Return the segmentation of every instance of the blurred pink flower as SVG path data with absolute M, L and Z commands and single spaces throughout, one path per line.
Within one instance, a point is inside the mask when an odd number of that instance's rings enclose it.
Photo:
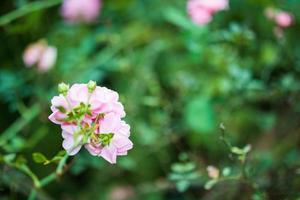
M 101 7 L 101 1 L 99 0 L 64 0 L 63 3 L 61 10 L 61 13 L 67 22 L 74 23 L 82 22 L 86 23 L 90 23 L 95 21 L 99 15 Z
M 228 0 L 189 0 L 187 3 L 187 11 L 193 22 L 197 25 L 204 25 L 210 22 L 212 19 L 214 13 L 219 11 L 224 10 L 228 8 Z
M 283 27 L 283 28 L 288 27 L 292 24 L 293 20 L 293 16 L 289 13 L 284 11 L 279 11 L 281 12 L 276 13 L 275 18 L 275 22 L 276 22 L 278 26 Z
M 54 47 L 50 47 L 50 46 L 46 48 L 40 58 L 40 60 L 38 64 L 38 69 L 43 72 L 47 71 L 53 67 L 51 66 L 54 66 L 57 56 L 57 49 Z
M 48 117 L 52 122 L 61 125 L 63 131 L 62 134 L 64 140 L 63 143 L 63 147 L 69 155 L 76 155 L 84 144 L 84 146 L 93 156 L 100 156 L 112 164 L 116 163 L 117 156 L 127 155 L 127 151 L 133 147 L 133 143 L 129 140 L 130 132 L 130 126 L 124 122 L 121 118 L 125 116 L 124 106 L 119 101 L 119 97 L 118 93 L 112 90 L 94 85 L 93 82 L 90 84 L 75 84 L 71 86 L 71 88 L 64 86 L 66 89 L 65 93 L 59 95 L 52 98 L 51 105 L 52 114 Z
M 46 41 L 42 40 L 41 40 L 37 42 L 29 45 L 25 50 L 23 56 L 23 60 L 26 66 L 28 67 L 32 67 L 33 65 L 37 65 L 38 70 L 41 72 L 45 72 L 52 68 L 54 65 L 56 61 L 57 55 L 57 50 L 55 47 L 47 45 Z
M 288 27 L 292 24 L 293 20 L 293 15 L 291 13 L 284 11 L 278 10 L 270 7 L 265 10 L 265 16 L 269 19 L 273 21 L 277 24 L 277 26 L 284 28 Z
M 193 11 L 195 10 L 189 12 L 189 14 L 191 18 L 192 21 L 197 25 L 203 25 L 207 24 L 212 20 L 212 16 L 207 10 L 200 8 L 196 11 Z
M 223 10 L 227 9 L 228 7 L 228 0 L 198 0 L 199 4 L 202 8 L 204 8 L 211 13 L 217 12 Z

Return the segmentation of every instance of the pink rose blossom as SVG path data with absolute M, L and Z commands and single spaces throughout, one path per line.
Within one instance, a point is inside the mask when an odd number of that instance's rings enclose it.
M 119 96 L 117 92 L 106 88 L 97 86 L 92 81 L 87 84 L 75 84 L 70 87 L 66 85 L 62 85 L 63 89 L 61 94 L 52 98 L 51 105 L 52 114 L 48 118 L 54 123 L 62 126 L 63 147 L 69 155 L 75 155 L 81 148 L 84 145 L 91 155 L 103 157 L 104 159 L 113 164 L 116 163 L 117 156 L 127 155 L 127 151 L 133 147 L 133 143 L 129 140 L 130 132 L 130 126 L 126 122 L 121 119 L 125 116 L 124 107 L 119 101 Z
M 278 26 L 283 27 L 283 28 L 288 27 L 292 24 L 293 20 L 293 16 L 289 13 L 287 12 L 281 11 L 277 13 L 275 17 L 275 22 L 276 22 Z
M 111 112 L 122 118 L 126 116 L 123 105 L 118 101 L 119 97 L 117 92 L 111 90 L 104 87 L 97 86 L 93 92 L 89 93 L 88 89 L 86 84 L 74 84 L 70 89 L 66 98 L 62 95 L 56 96 L 52 99 L 51 103 L 52 103 L 51 109 L 53 113 L 48 117 L 52 122 L 58 124 L 63 124 L 62 119 L 66 117 L 65 113 L 61 112 L 59 108 L 62 108 L 68 112 L 73 108 L 78 107 L 82 103 L 86 104 L 89 102 L 91 109 L 91 113 L 93 118 L 100 113 L 109 113 Z
M 214 13 L 219 11 L 224 10 L 228 8 L 228 0 L 189 0 L 187 4 L 187 10 L 189 15 L 194 23 L 198 25 L 204 25 L 210 22 L 212 19 Z
M 57 55 L 57 50 L 56 48 L 52 46 L 48 46 L 46 42 L 43 40 L 41 40 L 28 46 L 25 50 L 23 56 L 23 60 L 27 68 L 28 67 L 33 67 L 35 64 L 40 72 L 45 72 L 51 69 L 54 65 L 56 61 Z
M 99 15 L 101 7 L 101 1 L 99 0 L 64 0 L 63 3 L 61 10 L 61 13 L 67 22 L 72 23 L 84 22 L 85 23 L 90 23 L 96 20 Z
M 91 141 L 86 146 L 86 147 L 91 154 L 103 157 L 104 159 L 113 164 L 116 163 L 116 157 L 119 155 L 127 155 L 127 151 L 131 149 L 133 146 L 132 142 L 130 141 L 128 137 L 130 136 L 130 127 L 116 115 L 112 113 L 110 113 L 106 115 L 105 114 L 104 118 L 99 121 L 99 132 L 98 134 L 102 135 L 105 137 L 109 137 L 111 136 L 112 138 L 109 144 L 104 146 L 103 145 L 99 145 L 99 143 Z

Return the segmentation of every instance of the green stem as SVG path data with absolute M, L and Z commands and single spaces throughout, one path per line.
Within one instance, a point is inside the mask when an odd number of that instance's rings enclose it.
M 0 17 L 0 26 L 3 26 L 7 24 L 16 19 L 26 15 L 29 13 L 40 10 L 45 9 L 59 4 L 63 1 L 61 0 L 50 0 L 48 1 L 38 1 L 30 3 L 24 6 L 19 9 L 13 11 L 5 15 Z
M 244 157 L 242 161 L 241 160 L 241 165 L 242 177 L 245 181 L 246 179 L 247 181 L 248 177 L 246 169 L 246 163 L 247 155 L 244 155 Z
M 28 200 L 34 200 L 36 198 L 37 192 L 35 188 L 33 188 L 30 193 L 30 194 L 28 198 Z
M 40 187 L 43 187 L 55 180 L 57 177 L 56 173 L 52 173 L 50 174 L 44 178 L 40 181 Z
M 63 168 L 69 156 L 70 155 L 66 154 L 65 155 L 60 161 L 56 170 L 56 174 L 59 175 L 61 175 L 63 171 Z
M 39 189 L 47 185 L 53 181 L 56 180 L 57 177 L 62 175 L 63 171 L 63 168 L 66 163 L 67 159 L 69 157 L 67 153 L 60 161 L 56 170 L 56 171 L 43 178 L 43 179 L 38 182 L 40 183 L 37 188 L 36 186 L 32 188 L 30 194 L 28 198 L 28 200 L 34 200 L 36 197 L 37 193 L 37 189 Z
M 225 128 L 221 128 L 220 127 L 221 133 L 220 139 L 225 145 L 226 146 L 230 149 L 232 148 L 232 147 L 231 143 L 227 140 L 226 141 L 225 134 Z M 223 127 L 223 125 L 221 126 Z

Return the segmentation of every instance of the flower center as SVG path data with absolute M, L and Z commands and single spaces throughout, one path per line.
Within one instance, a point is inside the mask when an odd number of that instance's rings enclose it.
M 105 146 L 109 145 L 114 135 L 113 133 L 109 133 L 107 134 L 100 134 L 99 137 L 100 141 L 103 146 Z

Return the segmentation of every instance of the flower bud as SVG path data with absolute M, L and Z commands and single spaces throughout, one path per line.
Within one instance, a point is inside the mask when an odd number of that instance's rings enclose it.
M 65 97 L 67 94 L 69 89 L 69 85 L 62 82 L 62 84 L 61 82 L 58 86 L 58 91 L 59 93 L 64 95 Z
M 90 80 L 87 85 L 88 89 L 88 90 L 91 94 L 95 89 L 97 85 L 95 81 Z
M 215 179 L 219 177 L 219 169 L 213 166 L 209 166 L 207 167 L 208 175 L 210 178 L 214 178 Z

